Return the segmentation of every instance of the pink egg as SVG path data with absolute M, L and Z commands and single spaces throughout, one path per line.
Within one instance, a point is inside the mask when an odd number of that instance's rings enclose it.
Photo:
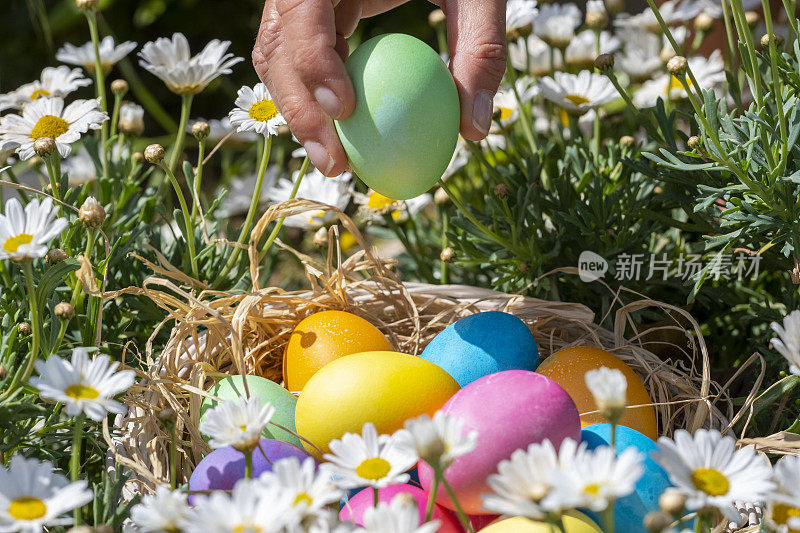
M 341 521 L 348 521 L 363 527 L 363 517 L 366 510 L 374 505 L 374 494 L 372 488 L 367 488 L 354 495 L 341 509 L 339 517 Z M 412 485 L 404 484 L 392 484 L 379 490 L 379 502 L 389 504 L 397 494 L 404 493 L 410 494 L 417 501 L 421 522 L 425 517 L 428 494 L 421 489 Z M 449 515 L 447 510 L 436 504 L 433 513 L 433 519 L 440 520 L 439 533 L 459 533 L 463 530 L 457 525 L 458 521 Z
M 566 437 L 580 442 L 580 422 L 578 410 L 567 392 L 552 380 L 537 373 L 521 370 L 509 370 L 488 375 L 474 381 L 455 393 L 442 409 L 447 414 L 460 418 L 464 423 L 465 431 L 474 430 L 478 431 L 478 446 L 473 452 L 457 459 L 444 473 L 453 488 L 460 504 L 467 514 L 489 514 L 482 507 L 481 495 L 490 491 L 486 483 L 487 476 L 496 472 L 498 463 L 510 457 L 513 451 L 526 448 L 532 443 L 539 443 L 548 438 L 557 448 Z M 432 484 L 433 472 L 427 464 L 420 462 L 419 473 L 422 488 L 428 492 Z M 442 489 L 437 495 L 437 503 L 449 508 L 455 508 Z

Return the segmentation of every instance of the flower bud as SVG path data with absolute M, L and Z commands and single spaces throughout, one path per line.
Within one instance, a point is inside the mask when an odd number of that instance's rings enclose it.
M 141 152 L 134 152 L 131 157 L 132 161 L 135 163 L 140 164 L 145 161 L 145 157 L 143 153 Z
M 450 198 L 445 189 L 443 188 L 438 188 L 434 194 L 434 202 L 438 205 L 442 206 L 446 205 L 450 202 Z
M 75 309 L 70 303 L 66 302 L 61 302 L 55 306 L 54 310 L 55 314 L 60 320 L 65 321 L 69 321 L 74 317 L 75 313 Z
M 694 26 L 697 31 L 705 33 L 711 30 L 714 24 L 714 20 L 708 13 L 702 12 L 696 16 L 694 20 Z
M 8 373 L 7 369 L 4 366 L 0 365 L 0 380 L 4 379 L 7 377 Z
M 75 3 L 78 8 L 85 11 L 90 10 L 94 10 L 98 8 L 99 4 L 99 0 L 75 0 Z
M 158 412 L 157 415 L 158 420 L 165 424 L 170 423 L 174 423 L 176 420 L 176 414 L 174 410 L 170 408 L 165 408 Z
M 322 247 L 328 244 L 328 229 L 324 227 L 320 227 L 315 233 L 313 238 L 314 244 L 318 247 Z
M 145 159 L 149 162 L 155 164 L 161 163 L 164 159 L 165 155 L 165 149 L 159 144 L 151 144 L 145 149 L 144 154 Z
M 53 265 L 57 264 L 67 259 L 68 257 L 65 251 L 61 249 L 55 248 L 49 250 L 46 255 L 45 259 L 48 264 Z
M 613 54 L 605 53 L 601 54 L 595 59 L 594 64 L 597 69 L 602 72 L 613 69 L 615 63 L 615 59 Z
M 661 495 L 659 498 L 659 507 L 666 513 L 673 516 L 678 516 L 684 510 L 686 503 L 686 496 L 676 489 L 672 488 L 667 488 Z
M 124 102 L 120 108 L 119 120 L 118 127 L 120 132 L 126 135 L 137 136 L 142 135 L 145 129 L 144 116 L 144 109 L 140 106 L 131 102 Z
M 760 16 L 758 12 L 752 11 L 746 11 L 745 14 L 745 18 L 748 25 L 753 30 L 760 20 Z
M 123 79 L 115 79 L 111 84 L 111 89 L 114 94 L 120 97 L 124 96 L 129 90 L 129 85 L 127 81 Z
M 680 80 L 684 79 L 686 72 L 688 64 L 686 58 L 682 56 L 676 55 L 669 60 L 666 67 L 668 72 Z
M 644 519 L 644 525 L 648 532 L 653 533 L 660 533 L 666 529 L 671 525 L 672 521 L 671 517 L 662 511 L 654 511 L 647 513 Z
M 693 150 L 698 150 L 701 145 L 701 140 L 699 136 L 691 136 L 687 141 L 687 146 Z
M 448 263 L 452 263 L 454 259 L 455 255 L 453 248 L 447 247 L 442 250 L 440 254 L 440 258 L 442 262 Z
M 92 228 L 100 225 L 106 220 L 106 213 L 103 207 L 93 196 L 89 196 L 82 205 L 79 210 L 79 219 L 83 222 L 86 227 Z
M 598 31 L 603 29 L 607 26 L 609 18 L 606 8 L 602 0 L 589 0 L 586 5 L 587 6 L 585 20 L 587 27 L 593 30 Z
M 34 140 L 34 149 L 35 153 L 41 157 L 47 157 L 51 155 L 55 152 L 57 147 L 54 139 L 49 137 L 42 137 Z
M 627 147 L 625 148 L 635 145 L 635 141 L 636 142 L 634 137 L 629 135 L 625 135 L 620 138 L 619 141 L 620 146 Z
M 95 530 L 88 526 L 82 525 L 80 526 L 75 526 L 67 530 L 67 533 L 95 533 Z
M 20 322 L 18 325 L 18 331 L 20 335 L 26 336 L 31 334 L 32 328 L 31 330 L 31 325 L 27 322 Z
M 503 183 L 501 183 L 494 187 L 494 193 L 497 197 L 501 199 L 505 199 L 508 195 L 509 189 L 507 185 Z
M 621 13 L 625 10 L 625 0 L 605 0 L 604 3 L 606 8 L 608 12 L 615 15 Z
M 663 63 L 666 64 L 673 58 L 677 55 L 671 46 L 668 45 L 663 47 L 659 55 L 660 58 Z
M 429 25 L 435 28 L 445 23 L 446 18 L 443 10 L 439 9 L 435 9 L 429 13 L 428 19 Z
M 523 261 L 523 262 L 520 263 L 518 268 L 521 273 L 524 274 L 528 272 L 530 268 L 530 267 L 529 263 Z
M 768 35 L 770 34 L 764 34 L 761 39 L 761 46 L 765 49 L 769 47 L 771 39 L 775 42 L 773 43 L 777 49 L 781 49 L 784 43 L 784 39 L 780 36 L 776 34 Z
M 196 121 L 192 126 L 192 134 L 198 141 L 202 141 L 206 139 L 210 134 L 210 126 L 207 122 L 203 121 Z
M 107 524 L 101 524 L 94 527 L 94 533 L 114 533 L 114 531 L 113 527 Z

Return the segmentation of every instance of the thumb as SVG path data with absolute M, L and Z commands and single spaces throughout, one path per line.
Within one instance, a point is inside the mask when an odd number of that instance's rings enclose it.
M 449 47 L 452 53 L 450 67 L 457 86 L 461 104 L 461 134 L 467 139 L 476 141 L 484 138 L 488 133 L 491 123 L 493 108 L 493 99 L 505 72 L 506 64 L 505 0 L 445 0 L 445 10 L 447 21 L 447 32 Z

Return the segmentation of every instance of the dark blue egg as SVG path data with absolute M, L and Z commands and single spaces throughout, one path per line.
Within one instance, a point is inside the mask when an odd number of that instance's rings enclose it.
M 657 450 L 657 445 L 652 439 L 633 429 L 617 425 L 616 429 L 615 448 L 618 454 L 630 447 L 637 449 L 645 458 L 643 465 L 644 473 L 636 485 L 635 491 L 629 495 L 616 501 L 614 509 L 615 531 L 627 532 L 644 531 L 643 521 L 647 513 L 659 509 L 658 500 L 663 491 L 671 485 L 666 472 L 651 458 L 651 452 Z M 594 449 L 603 445 L 610 446 L 610 425 L 605 423 L 590 425 L 582 429 L 581 440 L 587 443 L 589 449 Z M 602 523 L 601 517 L 590 511 L 582 510 L 588 514 L 598 523 Z
M 539 363 L 538 347 L 529 329 L 523 321 L 508 313 L 494 311 L 473 314 L 455 322 L 436 335 L 421 354 L 422 358 L 434 363 L 450 374 L 462 387 L 486 375 L 508 370 L 535 370 Z

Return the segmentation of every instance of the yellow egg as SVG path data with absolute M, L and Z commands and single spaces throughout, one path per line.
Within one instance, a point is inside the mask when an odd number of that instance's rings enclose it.
M 427 413 L 432 416 L 460 388 L 455 380 L 443 370 L 434 364 L 415 356 L 389 351 L 373 351 L 344 356 L 328 364 L 311 377 L 298 398 L 295 414 L 295 422 L 298 433 L 327 453 L 330 440 L 341 438 L 345 432 L 360 433 L 364 424 L 369 421 L 374 424 L 379 434 L 390 434 L 403 427 L 405 420 Z
M 309 379 L 323 366 L 340 357 L 360 352 L 392 350 L 392 346 L 383 334 L 372 324 L 359 316 L 344 311 L 332 310 L 315 313 L 299 322 L 292 333 L 284 354 L 283 371 L 286 388 L 291 391 L 301 391 Z
M 480 530 L 480 533 L 559 533 L 557 526 L 552 526 L 544 522 L 535 521 L 522 517 L 511 517 L 513 518 L 501 519 Z M 562 517 L 565 533 L 603 533 L 599 526 L 584 514 L 578 511 L 570 511 Z
M 592 347 L 580 346 L 561 349 L 554 353 L 539 365 L 536 372 L 551 378 L 565 389 L 575 403 L 581 416 L 581 422 L 583 427 L 593 424 L 607 422 L 598 411 L 591 393 L 586 385 L 584 377 L 587 372 L 604 366 L 619 370 L 625 375 L 627 382 L 627 395 L 628 405 L 640 405 L 653 403 L 642 381 L 630 367 L 613 354 L 604 350 Z M 636 430 L 654 440 L 658 439 L 658 432 L 655 409 L 650 404 L 635 408 L 629 408 L 620 420 L 619 424 Z

